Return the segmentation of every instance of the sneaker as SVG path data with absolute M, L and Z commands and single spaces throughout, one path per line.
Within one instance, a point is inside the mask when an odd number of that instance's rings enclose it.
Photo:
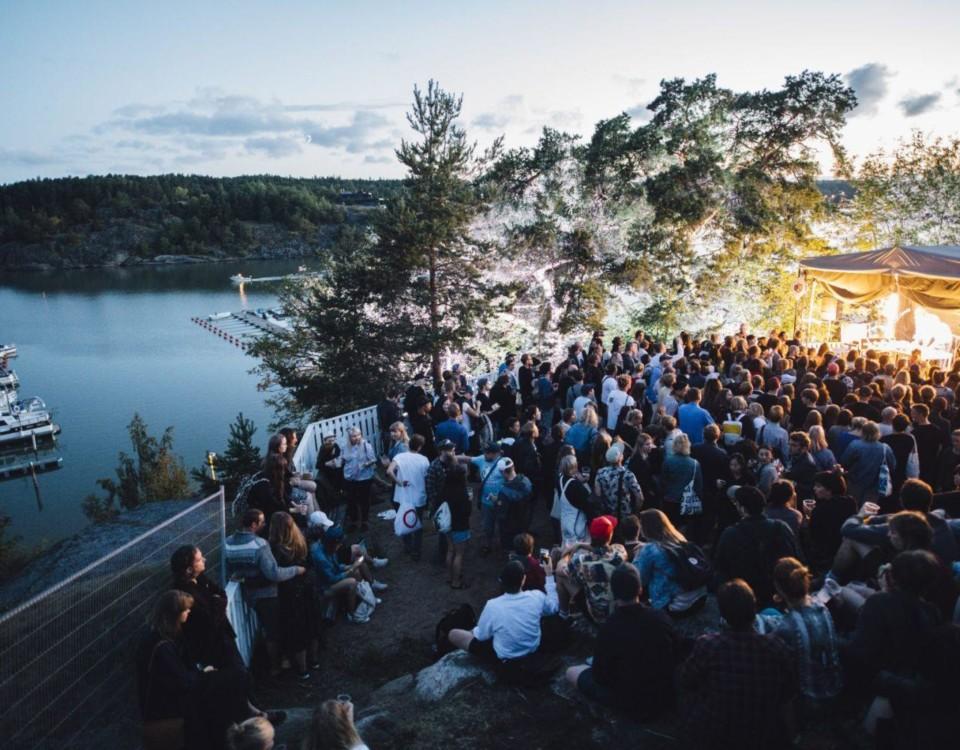
M 388 562 L 389 562 L 388 558 L 381 558 L 373 557 L 371 560 L 372 565 L 375 569 L 379 569 L 387 566 Z
M 371 585 L 372 589 L 377 592 L 385 591 L 389 588 L 388 584 L 378 581 L 374 581 Z
M 352 613 L 347 613 L 346 617 L 349 622 L 359 624 L 364 624 L 369 622 L 369 618 L 361 618 L 356 616 Z

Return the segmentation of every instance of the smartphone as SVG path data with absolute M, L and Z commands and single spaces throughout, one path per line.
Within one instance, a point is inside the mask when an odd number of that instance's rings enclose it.
M 540 554 L 540 558 L 542 562 L 550 562 L 550 554 L 548 548 L 540 548 L 539 552 Z

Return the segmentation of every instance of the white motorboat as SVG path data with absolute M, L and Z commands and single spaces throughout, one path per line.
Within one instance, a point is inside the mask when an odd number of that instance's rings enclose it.
M 16 390 L 19 386 L 19 380 L 15 372 L 11 369 L 9 369 L 0 364 L 0 390 Z
M 238 273 L 231 276 L 230 279 L 231 282 L 237 285 L 250 282 L 254 278 L 251 276 L 246 276 L 241 273 Z
M 51 438 L 60 432 L 60 426 L 53 422 L 45 404 L 40 398 L 34 397 L 21 400 L 17 398 L 17 392 L 15 388 L 0 389 L 0 446 L 5 447 L 21 444 L 35 444 L 39 441 Z
M 208 320 L 212 321 L 228 319 L 232 316 L 232 312 L 219 312 L 208 315 Z

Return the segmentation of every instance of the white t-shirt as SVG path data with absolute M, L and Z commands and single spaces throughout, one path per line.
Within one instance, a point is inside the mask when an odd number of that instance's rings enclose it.
M 418 508 L 426 505 L 425 475 L 430 464 L 429 460 L 421 454 L 408 451 L 396 455 L 393 460 L 397 467 L 395 472 L 399 482 L 409 482 L 409 486 L 403 486 L 399 483 L 395 486 L 394 495 L 394 502 L 401 504 L 405 503 Z
M 619 414 L 624 405 L 632 407 L 635 406 L 635 400 L 625 391 L 617 389 L 607 398 L 607 413 L 606 424 L 608 431 L 613 431 L 616 427 Z
M 534 589 L 513 594 L 504 594 L 488 601 L 482 611 L 477 625 L 473 630 L 473 636 L 483 641 L 492 639 L 494 651 L 500 659 L 511 659 L 525 656 L 537 650 L 541 639 L 541 617 L 555 614 L 559 608 L 555 581 L 552 575 L 546 577 L 546 593 Z
M 602 382 L 601 387 L 601 399 L 604 404 L 609 403 L 609 397 L 613 392 L 617 390 L 617 385 L 616 378 L 607 375 Z

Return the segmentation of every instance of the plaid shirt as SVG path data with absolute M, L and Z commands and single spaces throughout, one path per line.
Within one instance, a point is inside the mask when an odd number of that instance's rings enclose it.
M 788 646 L 774 636 L 757 634 L 753 629 L 746 631 L 729 631 L 701 636 L 696 642 L 692 654 L 681 668 L 679 681 L 685 692 L 685 709 L 684 722 L 690 735 L 690 745 L 699 748 L 735 748 L 739 750 L 766 750 L 782 741 L 781 707 L 795 695 L 797 688 L 797 678 Z
M 449 468 L 439 456 L 431 462 L 425 474 L 425 487 L 428 506 L 431 511 L 435 511 L 441 502 L 441 497 L 446 476 Z

